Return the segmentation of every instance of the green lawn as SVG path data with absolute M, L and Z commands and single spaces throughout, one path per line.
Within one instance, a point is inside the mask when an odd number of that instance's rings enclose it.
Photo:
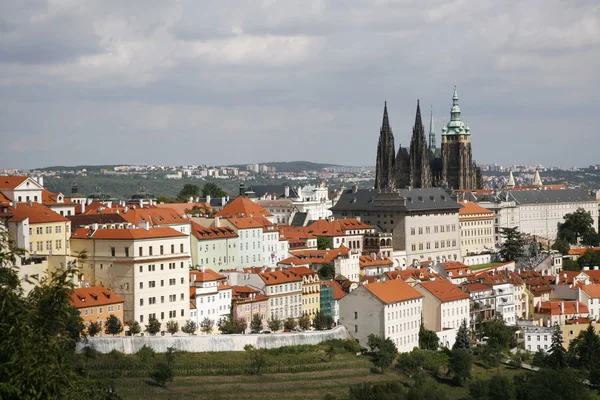
M 505 263 L 499 262 L 492 262 L 488 263 L 475 265 L 470 266 L 469 268 L 472 270 L 478 270 L 496 266 L 504 264 Z

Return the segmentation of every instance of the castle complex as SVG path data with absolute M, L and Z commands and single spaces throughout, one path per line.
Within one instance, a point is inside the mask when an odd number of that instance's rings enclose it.
M 420 106 L 418 101 L 410 148 L 400 146 L 396 154 L 394 139 L 388 116 L 387 103 L 385 105 L 377 152 L 375 188 L 380 189 L 393 190 L 408 187 L 418 188 L 441 187 L 447 187 L 454 190 L 470 190 L 482 187 L 480 171 L 472 159 L 471 136 L 469 127 L 461 121 L 456 84 L 454 90 L 450 121 L 442 130 L 441 149 L 436 147 L 435 135 L 432 114 L 430 118 L 429 138 L 427 142 L 421 115 Z

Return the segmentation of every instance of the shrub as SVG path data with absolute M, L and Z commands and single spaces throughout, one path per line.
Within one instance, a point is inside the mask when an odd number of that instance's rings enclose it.
M 155 366 L 153 371 L 150 376 L 158 386 L 165 387 L 167 383 L 172 382 L 174 376 L 172 368 L 169 364 L 164 363 L 160 363 Z
M 246 352 L 249 362 L 247 372 L 251 375 L 260 375 L 262 369 L 266 363 L 265 353 L 266 353 L 264 349 L 258 349 L 251 345 L 247 345 L 243 347 Z
M 172 335 L 173 335 L 179 331 L 179 325 L 177 321 L 173 320 L 169 320 L 166 325 L 167 332 L 168 332 Z
M 94 337 L 95 336 L 99 333 L 101 332 L 101 328 L 98 322 L 91 322 L 88 328 L 88 334 L 90 337 Z
M 281 321 L 278 319 L 273 319 L 268 322 L 269 329 L 271 329 L 271 331 L 275 332 L 281 329 Z
M 145 331 L 152 335 L 156 335 L 155 334 L 160 332 L 161 328 L 161 323 L 155 318 L 150 317 L 148 324 Z
M 349 352 L 356 354 L 357 353 L 362 352 L 362 348 L 360 344 L 355 340 L 346 340 L 343 345 L 344 349 Z
M 141 328 L 140 324 L 136 321 L 135 320 L 129 322 L 129 332 L 131 336 L 134 336 L 140 333 L 141 333 Z
M 203 333 L 207 334 L 211 332 L 214 326 L 214 321 L 207 317 L 206 317 L 201 321 L 200 325 L 200 329 Z
M 88 359 L 96 359 L 100 353 L 92 346 L 85 346 L 82 352 L 85 358 Z
M 293 330 L 296 326 L 296 320 L 293 318 L 287 318 L 284 323 L 284 329 L 287 330 Z
M 187 320 L 185 325 L 181 328 L 181 331 L 190 335 L 193 335 L 196 331 L 198 328 L 196 322 L 190 319 L 188 320 Z M 212 323 L 211 325 L 211 330 L 212 328 Z
M 151 347 L 147 345 L 144 345 L 136 354 L 136 355 L 141 361 L 146 362 L 155 357 L 157 355 L 156 354 L 155 350 Z

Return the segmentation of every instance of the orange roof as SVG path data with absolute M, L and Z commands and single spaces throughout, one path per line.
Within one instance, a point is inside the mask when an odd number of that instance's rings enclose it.
M 90 286 L 92 287 L 80 288 L 76 288 L 70 296 L 69 303 L 76 308 L 83 308 L 107 305 L 116 304 L 125 302 L 125 300 L 108 289 L 101 286 Z
M 26 176 L 0 176 L 0 189 L 13 189 L 15 188 L 25 181 L 28 177 Z
M 600 270 L 583 270 L 585 271 L 580 271 L 582 272 L 589 277 L 590 281 L 593 283 L 600 283 Z
M 317 275 L 317 272 L 316 272 L 305 266 L 297 266 L 299 267 L 286 268 L 286 271 L 289 271 L 302 277 L 306 275 Z
M 186 235 L 170 227 L 152 227 L 147 230 L 142 228 L 113 229 L 99 228 L 95 231 L 89 228 L 78 228 L 71 236 L 72 239 L 93 239 L 97 240 L 108 239 L 113 239 L 117 240 L 122 239 L 130 240 L 135 239 L 149 239 L 167 237 L 185 237 Z
M 356 219 L 346 219 L 330 221 L 325 219 L 321 219 L 314 222 L 306 228 L 307 232 L 315 236 L 339 236 L 350 235 L 345 231 L 356 230 L 362 230 L 373 229 L 373 226 L 367 225 Z
M 588 314 L 589 310 L 587 306 L 581 302 L 570 300 L 550 300 L 552 301 L 538 302 L 534 309 L 534 313 L 538 314 L 561 315 L 584 314 Z M 577 304 L 578 302 L 578 311 L 577 308 Z M 564 312 L 562 308 L 562 307 L 564 307 Z
M 286 239 L 313 239 L 317 237 L 311 233 L 307 232 L 307 227 L 302 226 L 302 227 L 291 226 L 287 225 L 278 225 L 280 231 Z
M 592 284 L 588 285 L 584 285 L 580 286 L 582 291 L 592 298 L 596 298 L 600 297 L 600 284 Z
M 291 252 L 292 256 L 278 262 L 278 264 L 288 265 L 295 264 L 324 264 L 333 262 L 337 257 L 341 256 L 348 255 L 349 249 L 342 245 L 338 248 L 327 250 L 300 250 Z
M 557 275 L 558 279 L 556 282 L 556 276 L 555 279 L 555 283 L 559 285 L 571 285 L 576 277 L 581 274 L 581 271 L 567 271 L 563 270 Z
M 302 277 L 298 275 L 293 272 L 286 270 L 276 271 L 260 273 L 258 274 L 261 279 L 268 285 L 302 281 Z
M 232 286 L 232 295 L 234 298 L 237 297 L 242 297 L 247 296 L 254 293 L 254 294 L 259 293 L 259 291 L 253 288 L 246 286 Z
M 439 279 L 440 280 L 420 282 L 417 287 L 421 287 L 426 290 L 442 302 L 446 302 L 464 299 L 468 299 L 469 298 L 468 294 L 464 292 L 451 282 L 449 280 Z
M 71 201 L 71 200 L 67 198 L 63 195 L 63 200 L 59 204 L 58 199 L 59 194 L 54 193 L 50 192 L 46 189 L 42 190 L 42 203 L 45 205 L 60 205 L 64 204 L 65 205 L 75 205 L 77 204 Z
M 238 237 L 238 234 L 229 227 L 209 228 L 204 227 L 197 223 L 192 221 L 191 226 L 191 234 L 199 240 L 204 240 L 226 238 L 233 238 Z
M 213 210 L 209 203 L 205 202 L 200 202 L 196 203 L 174 203 L 160 204 L 156 204 L 156 207 L 159 208 L 171 209 L 175 211 L 181 215 L 186 215 L 195 207 L 199 209 L 200 213 L 207 214 L 212 214 Z
M 373 259 L 373 257 L 369 255 L 365 255 L 367 256 L 360 256 L 359 258 L 360 266 L 361 268 L 374 266 L 388 266 L 393 264 L 393 261 L 388 258 L 389 257 L 383 256 L 379 259 L 377 258 Z
M 205 269 L 204 272 L 198 270 L 194 270 L 189 272 L 190 278 L 190 282 L 204 282 L 221 280 L 225 280 L 227 278 L 224 276 L 219 274 L 211 269 Z
M 216 216 L 229 218 L 234 217 L 258 217 L 260 216 L 265 217 L 269 217 L 273 215 L 262 207 L 251 200 L 244 196 L 239 196 L 229 203 L 221 210 L 216 214 Z
M 99 201 L 94 201 L 91 203 L 85 205 L 85 210 L 83 214 L 110 214 L 121 213 L 125 211 L 125 207 L 121 206 L 118 204 L 112 204 L 110 208 L 105 204 Z M 81 208 L 77 207 L 76 211 L 79 211 Z
M 415 280 L 421 280 L 442 279 L 439 275 L 432 271 L 428 268 L 413 268 L 409 267 L 404 270 L 398 270 L 386 272 L 386 276 L 390 279 L 401 279 L 405 281 L 411 278 Z
M 16 203 L 16 207 L 9 207 L 8 210 L 13 217 L 9 221 L 21 221 L 29 217 L 29 222 L 34 224 L 39 223 L 64 222 L 69 222 L 69 219 L 55 212 L 49 208 L 39 203 L 32 203 L 30 207 L 27 203 Z
M 171 208 L 160 208 L 152 206 L 154 207 L 137 208 L 129 207 L 126 211 L 122 211 L 122 216 L 129 222 L 135 225 L 145 222 L 149 222 L 151 226 L 155 226 L 177 224 L 183 224 L 190 223 L 190 219 L 181 215 Z
M 347 295 L 347 293 L 343 290 L 341 286 L 338 282 L 333 280 L 328 280 L 330 281 L 323 281 L 321 282 L 323 286 L 329 287 L 333 287 L 334 290 L 333 295 L 334 293 L 334 298 L 335 300 L 339 300 Z
M 488 217 L 493 218 L 494 214 L 493 212 L 473 202 L 459 202 L 463 207 L 459 209 L 459 216 L 469 216 Z
M 445 262 L 441 263 L 442 267 L 447 271 L 449 271 L 469 269 L 470 268 L 466 265 L 460 262 L 454 261 L 448 261 L 450 262 Z
M 363 286 L 365 288 L 383 302 L 387 304 L 422 298 L 422 294 L 402 280 L 400 279 L 394 279 L 392 280 L 388 280 L 384 282 L 379 282 L 369 283 Z
M 492 288 L 488 285 L 481 283 L 478 282 L 474 283 L 464 283 L 459 286 L 464 289 L 466 292 L 471 293 L 485 291 L 492 290 Z
M 11 200 L 3 194 L 0 191 L 0 205 L 3 204 L 7 204 L 11 202 Z
M 238 229 L 249 229 L 264 228 L 266 225 L 266 223 L 273 225 L 269 221 L 261 217 L 256 218 L 252 217 L 236 217 L 234 218 L 228 218 L 227 220 Z
M 575 255 L 582 256 L 588 251 L 600 251 L 600 247 L 589 247 L 585 248 L 579 248 L 571 249 L 568 251 L 568 255 Z

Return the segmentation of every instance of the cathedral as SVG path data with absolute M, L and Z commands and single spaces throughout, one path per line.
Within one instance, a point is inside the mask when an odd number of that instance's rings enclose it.
M 441 148 L 437 148 L 432 113 L 430 117 L 428 140 L 426 138 L 419 104 L 417 100 L 416 116 L 409 148 L 400 146 L 396 154 L 395 149 L 394 138 L 388 117 L 387 102 L 384 106 L 383 122 L 381 127 L 377 152 L 375 189 L 394 190 L 409 187 L 416 188 L 445 187 L 455 190 L 470 190 L 481 188 L 482 184 L 480 171 L 472 159 L 470 128 L 461 121 L 457 90 L 455 85 L 450 120 L 446 126 L 442 128 Z

